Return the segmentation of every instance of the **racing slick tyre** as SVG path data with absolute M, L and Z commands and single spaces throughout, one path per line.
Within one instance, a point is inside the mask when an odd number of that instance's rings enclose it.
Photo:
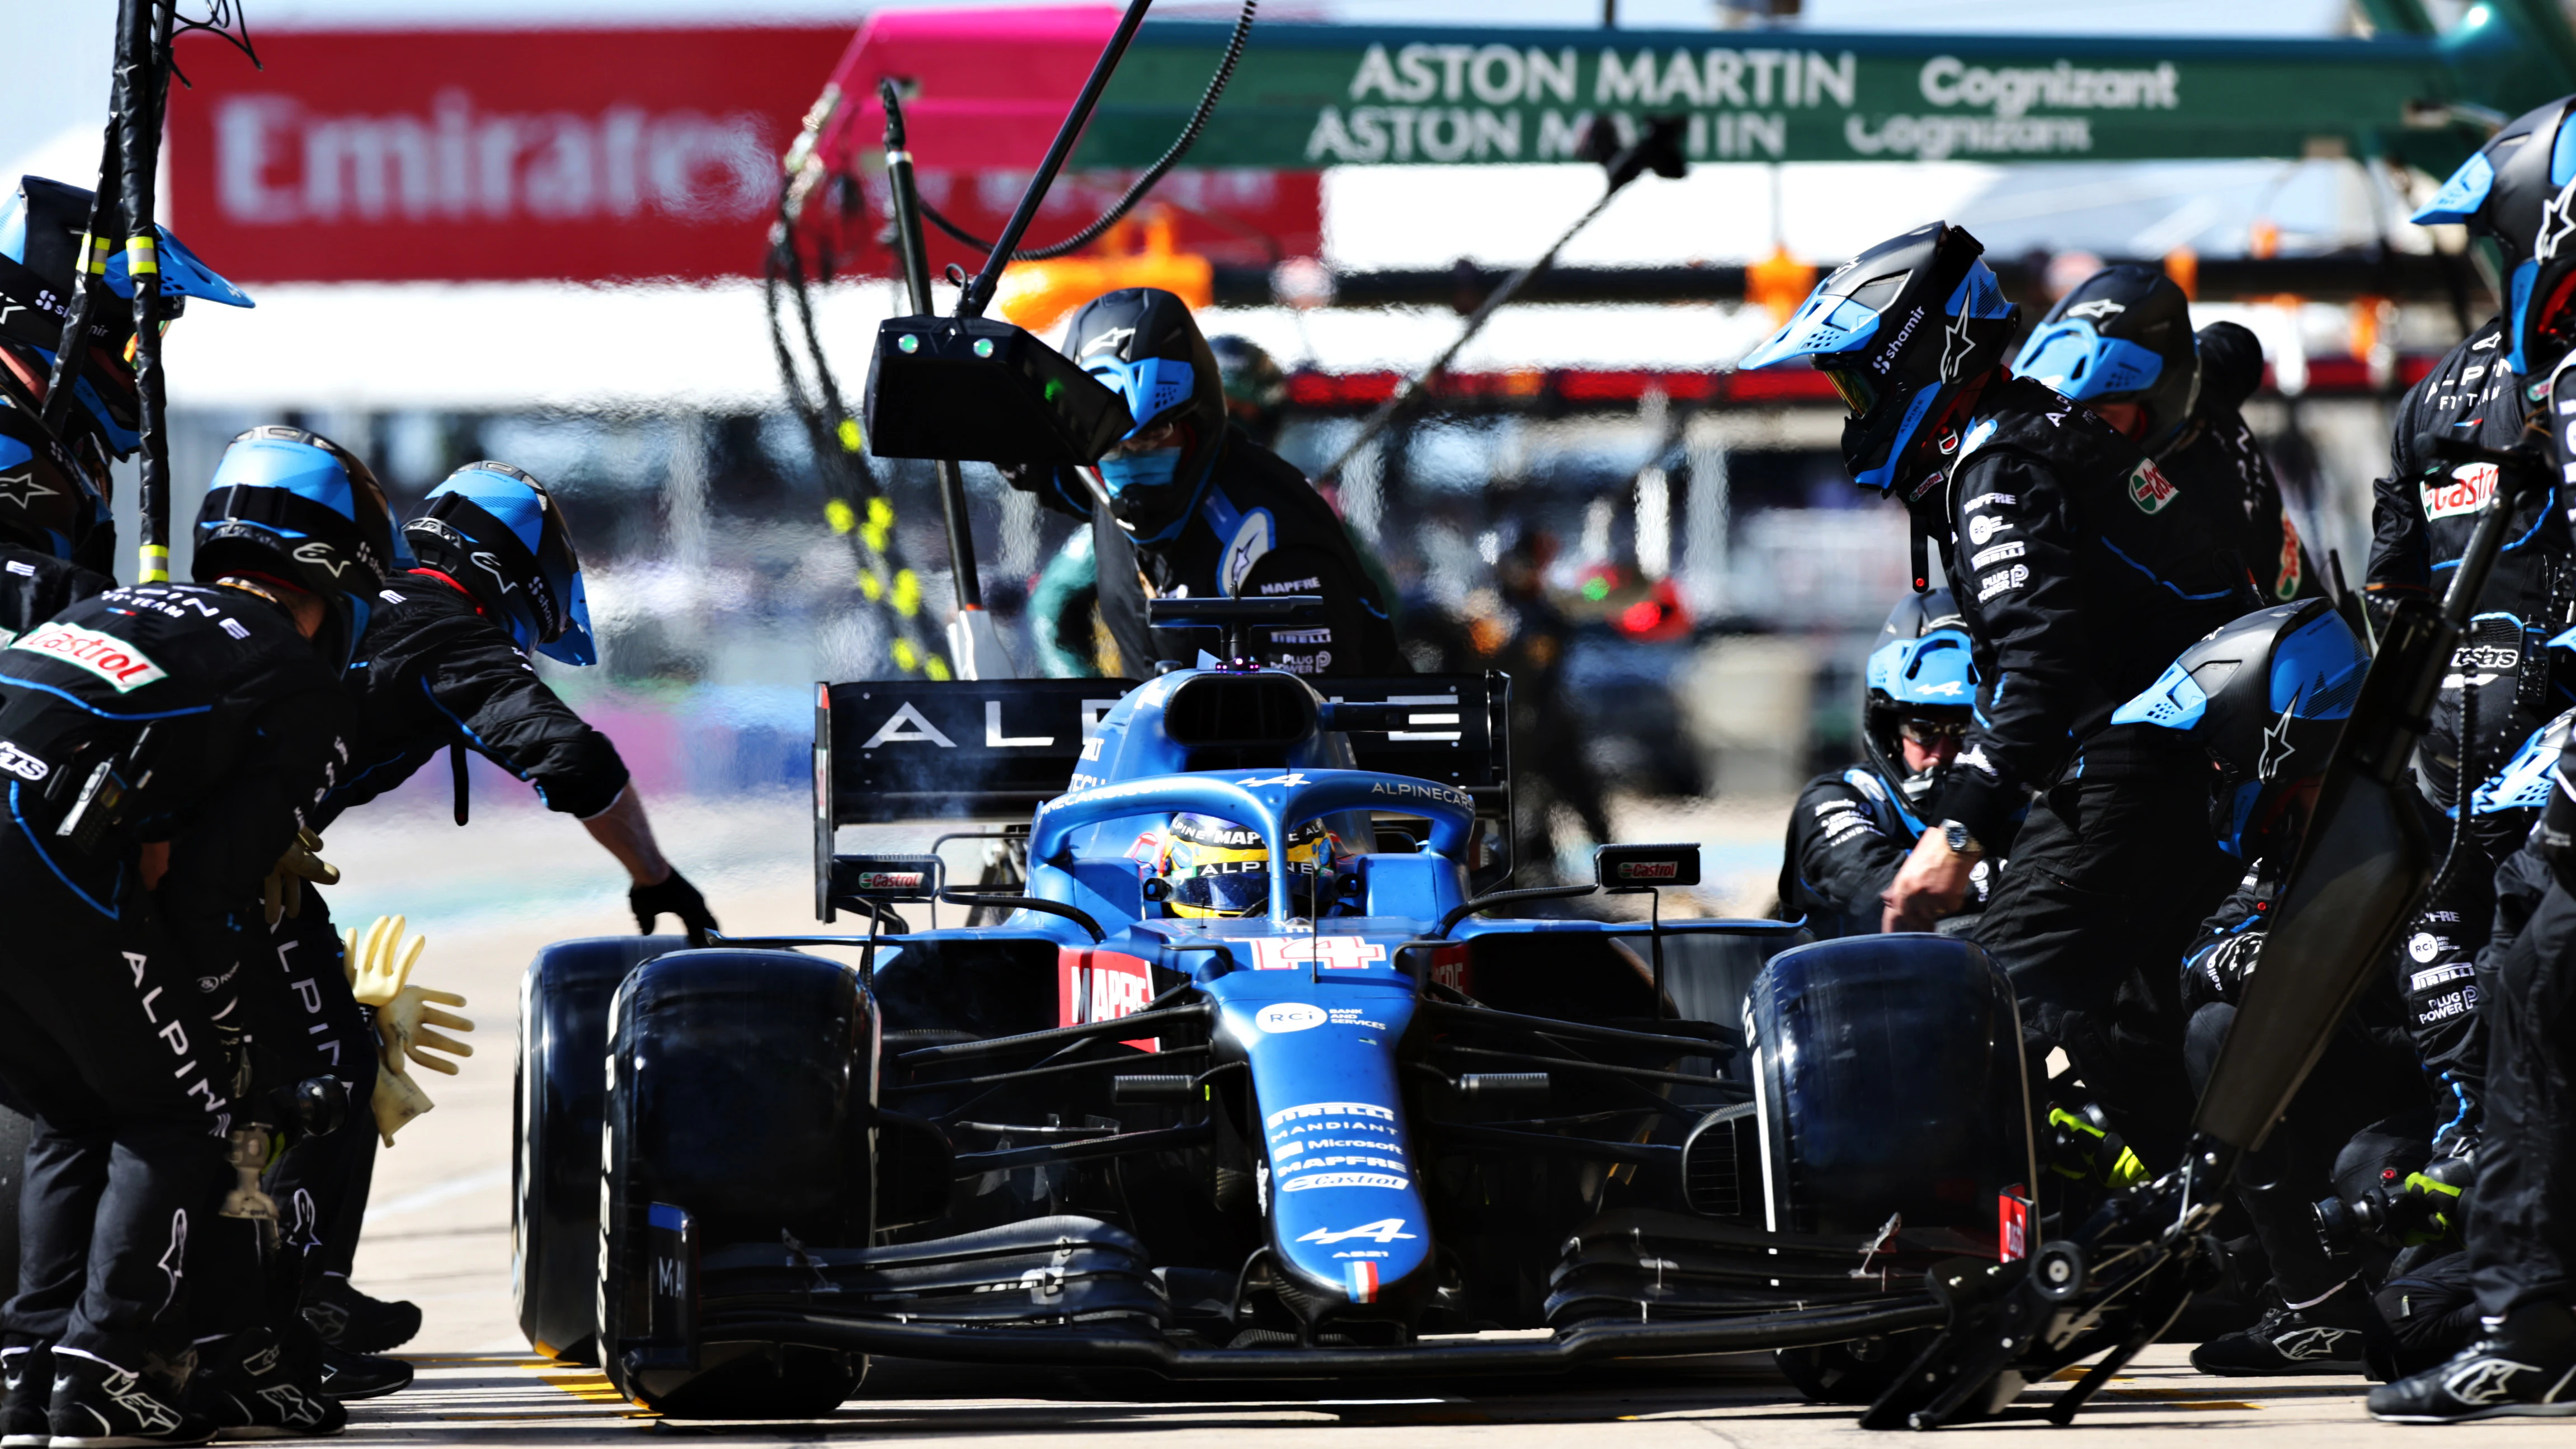
M 557 942 L 540 951 L 523 977 L 514 1093 L 513 1224 L 513 1292 L 518 1324 L 537 1352 L 577 1363 L 593 1363 L 596 1305 L 602 1082 L 609 1005 L 620 983 L 639 963 L 687 945 L 681 935 L 600 937 Z
M 25 1155 L 33 1134 L 33 1120 L 5 1106 L 0 1106 L 0 1286 L 13 1293 L 17 1283 L 19 1215 L 19 1202 L 23 1184 Z
M 715 949 L 673 952 L 637 969 L 619 989 L 613 1008 L 604 1107 L 608 1156 L 599 1254 L 598 1329 L 602 1363 L 614 1387 L 639 1404 L 675 1418 L 808 1418 L 828 1413 L 855 1391 L 866 1366 L 863 1357 L 791 1344 L 726 1339 L 720 1319 L 701 1323 L 701 1264 L 730 1246 L 758 1245 L 768 1253 L 869 1246 L 875 1214 L 873 1089 L 880 1028 L 876 1004 L 855 973 L 832 961 L 788 951 Z

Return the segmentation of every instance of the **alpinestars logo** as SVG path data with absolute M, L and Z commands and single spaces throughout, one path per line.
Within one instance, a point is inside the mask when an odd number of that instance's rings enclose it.
M 2481 1357 L 2463 1366 L 2446 1377 L 2443 1385 L 2446 1392 L 2461 1402 L 2475 1406 L 2483 1406 L 2503 1400 L 2512 1394 L 2512 1380 L 2517 1374 L 2541 1372 L 2538 1366 L 2499 1357 Z
M 2065 312 L 2066 316 L 2083 318 L 2099 322 L 2125 311 L 2125 305 L 2108 298 L 2098 298 L 2069 306 Z
M 35 498 L 55 495 L 57 491 L 36 481 L 31 465 L 12 473 L 0 474 L 0 499 L 20 508 L 27 508 Z
M 1960 311 L 1945 330 L 1939 376 L 1943 383 L 1956 383 L 1959 379 L 1973 345 L 1966 331 L 1971 318 L 1972 299 L 1963 291 Z
M 2292 701 L 2281 712 L 2275 724 L 2265 730 L 2262 750 L 2258 762 L 2258 779 L 2268 781 L 2278 778 L 2280 769 L 2296 752 L 2288 737 L 2290 725 L 2298 704 L 2298 695 L 2295 691 Z
M 2554 260 L 2576 229 L 2576 179 L 2571 179 L 2545 207 L 2534 254 L 2541 261 Z
M 1124 350 L 1136 331 L 1131 327 L 1110 328 L 1097 335 L 1082 348 L 1077 361 L 1085 360 L 1105 352 L 1124 358 Z
M 2276 1337 L 2272 1345 L 2285 1358 L 2295 1362 L 2336 1358 L 2342 1341 L 2349 1331 L 2320 1326 L 2302 1329 Z

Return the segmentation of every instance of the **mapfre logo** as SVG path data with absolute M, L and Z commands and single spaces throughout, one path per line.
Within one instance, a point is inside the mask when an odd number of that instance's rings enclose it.
M 613 104 L 593 112 L 490 110 L 463 88 L 438 90 L 424 109 L 365 113 L 322 113 L 283 93 L 244 92 L 226 96 L 214 107 L 215 199 L 232 224 L 281 227 L 318 222 L 564 222 L 625 220 L 653 214 L 689 221 L 740 220 L 762 215 L 776 204 L 777 150 L 763 116 Z

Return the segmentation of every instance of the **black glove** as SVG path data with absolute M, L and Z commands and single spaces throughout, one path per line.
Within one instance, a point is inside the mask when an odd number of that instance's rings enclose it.
M 664 880 L 656 884 L 632 886 L 629 893 L 630 906 L 638 922 L 639 934 L 650 935 L 660 914 L 667 913 L 676 918 L 684 929 L 690 946 L 703 947 L 709 944 L 707 932 L 718 929 L 718 923 L 712 915 L 699 891 L 675 870 Z

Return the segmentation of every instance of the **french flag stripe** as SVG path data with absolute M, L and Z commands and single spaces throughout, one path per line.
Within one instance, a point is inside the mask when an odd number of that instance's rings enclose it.
M 1378 1290 L 1379 1278 L 1377 1268 L 1373 1261 L 1349 1261 L 1345 1268 L 1351 1302 L 1362 1304 L 1373 1303 Z

